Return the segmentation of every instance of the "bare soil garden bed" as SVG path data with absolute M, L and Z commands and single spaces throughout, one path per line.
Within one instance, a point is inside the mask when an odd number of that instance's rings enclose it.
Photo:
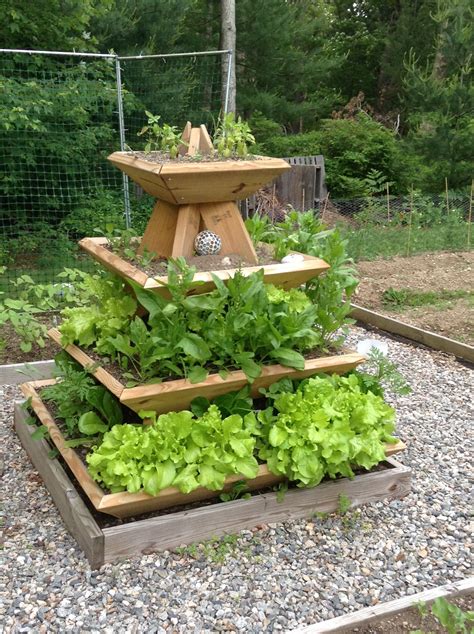
M 407 257 L 398 257 L 388 260 L 381 259 L 357 263 L 360 280 L 357 296 L 355 300 L 357 304 L 405 322 L 472 345 L 474 341 L 474 305 L 472 294 L 474 287 L 474 252 L 461 252 L 457 253 L 430 253 Z M 417 294 L 432 292 L 436 297 L 432 302 L 417 306 L 388 304 L 384 302 L 384 292 L 390 289 L 397 291 L 409 289 Z M 452 299 L 444 299 L 445 294 L 454 291 L 465 292 L 466 296 Z

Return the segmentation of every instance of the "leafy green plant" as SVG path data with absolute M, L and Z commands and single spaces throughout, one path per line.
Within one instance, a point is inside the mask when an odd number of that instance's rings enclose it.
M 472 634 L 473 630 L 468 624 L 474 622 L 474 611 L 465 611 L 449 601 L 444 597 L 438 597 L 433 603 L 431 607 L 431 613 L 448 634 Z M 425 619 L 429 614 L 429 610 L 425 602 L 421 602 L 416 604 L 421 616 Z M 410 634 L 426 634 L 423 630 L 410 631 Z
M 221 501 L 226 502 L 235 500 L 240 499 L 245 500 L 251 498 L 251 493 L 247 491 L 249 490 L 245 481 L 240 481 L 235 483 L 232 487 L 230 491 L 222 493 L 219 497 Z
M 42 388 L 41 395 L 44 401 L 54 404 L 58 416 L 65 424 L 67 431 L 67 437 L 79 440 L 73 445 L 82 444 L 84 440 L 91 440 L 82 438 L 76 439 L 78 433 L 88 436 L 96 436 L 104 433 L 112 426 L 122 422 L 122 410 L 117 400 L 105 387 L 96 384 L 92 376 L 84 370 L 65 353 L 60 353 L 55 360 L 59 370 L 58 383 Z
M 137 305 L 132 296 L 126 292 L 124 283 L 120 278 L 106 274 L 101 276 L 86 274 L 83 279 L 89 301 L 87 306 L 81 306 L 66 308 L 62 311 L 63 321 L 60 328 L 62 345 L 67 345 L 74 342 L 87 346 L 94 344 L 97 351 L 103 354 L 113 353 L 115 349 L 108 340 L 129 326 L 132 317 L 136 311 Z
M 195 296 L 186 294 L 194 285 L 193 280 L 195 269 L 188 267 L 183 258 L 169 262 L 167 287 L 171 296 L 169 300 L 134 284 L 134 288 L 138 301 L 148 313 L 147 321 L 139 317 L 130 318 L 136 304 L 125 292 L 121 282 L 111 280 L 97 288 L 94 303 L 89 311 L 70 309 L 63 311 L 64 319 L 61 329 L 63 344 L 77 342 L 86 346 L 92 346 L 100 354 L 106 354 L 117 360 L 129 380 L 153 381 L 172 376 L 184 376 L 194 383 L 206 380 L 210 366 L 224 377 L 230 368 L 241 368 L 251 382 L 260 375 L 262 362 L 276 362 L 299 369 L 305 367 L 302 352 L 322 344 L 317 328 L 317 308 L 308 301 L 304 293 L 298 290 L 284 291 L 264 284 L 263 270 L 246 277 L 239 272 L 225 284 L 214 276 L 216 288 L 211 292 Z
M 412 390 L 399 370 L 396 364 L 389 359 L 379 350 L 372 347 L 363 366 L 368 370 L 364 372 L 358 370 L 354 372 L 357 377 L 362 388 L 366 391 L 370 391 L 379 396 L 384 396 L 385 389 L 390 389 L 394 394 L 405 395 L 411 394 Z
M 160 151 L 168 153 L 172 159 L 177 157 L 180 144 L 184 143 L 181 138 L 181 134 L 176 126 L 172 126 L 166 123 L 160 124 L 161 115 L 154 115 L 148 111 L 144 111 L 148 118 L 147 124 L 138 132 L 138 136 L 146 135 L 145 152 Z
M 362 390 L 357 376 L 341 377 L 334 375 L 330 377 L 317 377 L 302 382 L 295 393 L 281 393 L 274 401 L 274 406 L 262 411 L 257 414 L 259 440 L 257 444 L 259 458 L 267 462 L 271 473 L 287 476 L 289 480 L 298 481 L 298 486 L 316 486 L 325 475 L 335 477 L 339 474 L 352 478 L 354 465 L 368 469 L 384 459 L 384 442 L 395 442 L 391 434 L 394 429 L 394 410 L 384 402 L 381 397 Z
M 213 142 L 219 156 L 226 158 L 234 156 L 241 158 L 245 158 L 248 154 L 248 147 L 255 144 L 255 139 L 251 132 L 249 125 L 242 120 L 240 116 L 236 119 L 235 114 L 231 112 L 227 113 L 222 112 L 219 117 L 213 138 Z
M 253 435 L 255 416 L 251 413 L 243 418 L 237 414 L 223 418 L 217 407 L 213 404 L 204 415 L 197 418 L 189 411 L 173 412 L 157 417 L 155 412 L 142 411 L 140 415 L 152 421 L 152 425 L 117 425 L 105 434 L 101 444 L 86 457 L 92 477 L 106 486 L 113 492 L 123 490 L 134 492 L 144 489 L 149 494 L 156 495 L 164 488 L 174 486 L 184 493 L 188 493 L 200 486 L 217 491 L 223 488 L 225 479 L 229 475 L 240 474 L 246 478 L 255 478 L 259 465 L 254 457 L 255 439 Z
M 352 322 L 348 316 L 351 310 L 350 300 L 358 284 L 352 260 L 347 256 L 346 247 L 347 243 L 336 228 L 329 230 L 315 215 L 313 210 L 302 213 L 294 210 L 288 213 L 284 221 L 273 225 L 267 221 L 261 222 L 254 219 L 245 223 L 254 238 L 259 234 L 259 238 L 275 246 L 275 257 L 282 257 L 290 251 L 297 251 L 318 257 L 327 262 L 331 268 L 323 274 L 307 282 L 305 286 L 305 293 L 317 308 L 317 318 L 315 327 L 319 334 L 323 347 L 331 345 L 334 333 Z

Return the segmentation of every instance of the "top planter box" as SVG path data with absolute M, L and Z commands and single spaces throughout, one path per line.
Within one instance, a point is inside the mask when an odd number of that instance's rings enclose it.
M 221 202 L 246 198 L 291 167 L 283 159 L 264 157 L 259 157 L 253 160 L 205 160 L 171 161 L 159 163 L 151 162 L 138 157 L 132 152 L 114 152 L 107 159 L 136 182 L 146 192 L 154 197 L 175 205 L 182 205 L 194 203 Z

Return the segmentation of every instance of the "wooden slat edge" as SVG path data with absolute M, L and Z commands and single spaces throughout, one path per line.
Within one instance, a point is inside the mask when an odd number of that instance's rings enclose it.
M 144 286 L 148 280 L 148 275 L 132 264 L 124 260 L 117 255 L 106 248 L 108 243 L 107 239 L 97 242 L 90 238 L 84 238 L 79 241 L 79 246 L 96 260 L 113 272 L 142 286 Z
M 351 480 L 346 478 L 325 482 L 316 487 L 307 489 L 293 489 L 287 492 L 282 502 L 274 492 L 257 495 L 248 500 L 240 500 L 192 509 L 139 521 L 133 523 L 104 529 L 104 557 L 106 562 L 126 555 L 137 554 L 144 550 L 162 550 L 176 547 L 184 543 L 190 543 L 255 526 L 263 521 L 268 523 L 292 520 L 312 516 L 316 511 L 325 512 L 335 512 L 338 507 L 339 496 L 343 493 L 350 498 L 352 508 L 366 503 L 386 499 L 398 499 L 404 497 L 410 490 L 411 469 L 393 464 L 392 459 L 388 458 L 389 469 L 360 475 Z
M 234 276 L 238 272 L 245 276 L 249 276 L 254 273 L 263 269 L 265 277 L 273 275 L 281 275 L 295 273 L 302 271 L 313 271 L 315 277 L 329 269 L 331 266 L 321 259 L 317 258 L 309 258 L 302 262 L 288 263 L 281 263 L 251 266 L 242 268 L 222 269 L 209 272 L 197 272 L 193 278 L 193 282 L 207 282 L 212 283 L 212 275 L 217 276 L 220 280 L 226 281 Z M 167 276 L 157 276 L 154 278 L 148 278 L 144 288 L 150 289 L 157 288 L 162 288 L 167 282 Z
M 474 363 L 474 347 L 426 330 L 416 327 L 351 303 L 352 310 L 350 316 L 354 319 L 394 334 L 399 335 L 437 350 L 452 354 L 457 357 Z
M 252 384 L 251 391 L 253 396 L 258 395 L 258 389 L 267 383 L 266 379 L 277 379 L 282 377 L 303 378 L 319 372 L 345 372 L 366 360 L 366 356 L 356 353 L 349 353 L 338 355 L 306 360 L 304 370 L 297 370 L 278 364 L 263 366 L 261 374 Z M 179 379 L 158 384 L 143 385 L 124 389 L 121 396 L 121 401 L 126 404 L 135 399 L 178 391 L 194 391 L 216 384 L 228 386 L 228 391 L 232 391 L 235 386 L 241 383 L 245 384 L 249 381 L 243 371 L 238 370 L 229 372 L 225 380 L 218 374 L 212 374 L 202 383 L 193 384 L 187 379 Z
M 16 402 L 14 412 L 14 423 L 16 432 L 24 448 L 35 468 L 42 478 L 48 491 L 57 507 L 65 524 L 85 553 L 92 568 L 99 568 L 104 562 L 104 536 L 87 507 L 78 494 L 75 488 L 58 460 L 49 458 L 49 444 L 43 439 L 34 441 L 31 437 L 34 429 L 25 423 L 27 416 L 20 403 Z
M 124 385 L 117 380 L 102 367 L 98 367 L 91 373 L 119 399 L 124 389 Z M 95 365 L 95 361 L 91 358 L 82 350 L 74 344 L 69 344 L 63 348 L 79 363 L 85 368 Z M 61 345 L 61 334 L 57 329 L 52 328 L 47 333 L 50 338 L 60 345 Z
M 340 633 L 363 626 L 375 621 L 381 620 L 415 606 L 421 602 L 430 604 L 439 597 L 452 598 L 471 593 L 474 589 L 474 576 L 460 581 L 456 581 L 412 595 L 407 596 L 380 604 L 312 625 L 291 630 L 290 634 L 319 634 Z
M 104 494 L 98 485 L 94 482 L 85 465 L 73 448 L 67 447 L 65 439 L 52 416 L 35 389 L 31 383 L 25 383 L 20 386 L 21 391 L 26 397 L 31 399 L 31 406 L 34 411 L 43 425 L 47 427 L 50 438 L 68 465 L 74 475 L 95 507 L 99 507 Z

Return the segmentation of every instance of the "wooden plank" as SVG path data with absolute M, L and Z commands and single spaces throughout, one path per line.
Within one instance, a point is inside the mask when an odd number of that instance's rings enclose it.
M 313 489 L 299 489 L 288 491 L 283 501 L 278 503 L 276 492 L 254 496 L 248 500 L 238 500 L 153 518 L 103 530 L 104 538 L 104 561 L 110 562 L 122 557 L 134 555 L 140 552 L 167 549 L 252 527 L 263 522 L 270 523 L 311 516 L 316 512 L 332 512 L 337 510 L 341 493 L 347 495 L 351 501 L 352 507 L 368 502 L 404 497 L 409 492 L 410 486 L 410 469 L 389 458 L 387 462 L 391 468 L 383 471 L 356 476 L 353 480 L 344 479 L 323 483 Z
M 162 257 L 168 257 L 172 255 L 173 248 L 177 227 L 179 206 L 160 200 L 154 206 L 152 214 L 148 222 L 137 253 L 142 254 L 146 248 L 150 252 Z
M 102 367 L 98 367 L 91 372 L 95 378 L 106 387 L 119 399 L 125 386 L 117 380 Z M 78 347 L 72 344 L 66 346 L 62 346 L 73 358 L 85 368 L 89 368 L 97 363 Z M 61 334 L 57 329 L 53 328 L 48 331 L 48 336 L 61 346 Z
M 186 379 L 179 379 L 158 384 L 154 384 L 125 388 L 121 394 L 120 399 L 123 404 L 138 412 L 143 409 L 150 409 L 162 414 L 171 410 L 176 411 L 189 408 L 191 401 L 198 396 L 204 396 L 210 400 L 231 391 L 236 391 L 248 384 L 248 379 L 242 371 L 233 371 L 224 379 L 218 374 L 211 374 L 204 382 L 193 384 Z M 263 367 L 261 375 L 251 384 L 251 395 L 255 397 L 259 394 L 259 388 L 268 386 L 284 377 L 295 379 L 305 378 L 321 372 L 336 373 L 344 373 L 354 368 L 365 360 L 365 356 L 355 353 L 337 355 L 307 360 L 304 370 L 297 370 L 277 364 Z
M 220 237 L 222 242 L 221 255 L 240 254 L 248 264 L 257 264 L 258 260 L 253 243 L 249 235 L 239 211 L 237 205 L 231 201 L 224 202 L 210 203 L 199 205 L 200 212 L 205 229 L 209 230 L 215 233 Z
M 199 230 L 201 217 L 198 205 L 181 205 L 178 210 L 177 222 L 172 250 L 171 254 L 173 258 L 181 256 L 188 257 L 192 256 L 194 252 L 194 242 Z
M 176 204 L 176 201 L 165 180 L 160 175 L 163 165 L 162 163 L 155 163 L 136 157 L 133 152 L 115 152 L 108 157 L 112 164 L 128 175 L 134 181 L 145 191 L 154 197 L 172 203 Z
M 200 137 L 199 150 L 202 155 L 209 155 L 214 148 L 213 147 L 212 141 L 208 132 L 207 127 L 203 124 L 201 124 L 200 127 L 201 132 Z
M 373 326 L 380 329 L 406 338 L 422 344 L 432 349 L 439 350 L 448 353 L 472 363 L 474 362 L 474 347 L 443 336 L 405 323 L 354 304 L 352 304 L 351 317 L 359 321 Z
M 122 518 L 208 499 L 218 496 L 222 491 L 213 491 L 200 487 L 188 494 L 184 494 L 174 487 L 169 487 L 163 490 L 156 496 L 151 496 L 144 492 L 130 493 L 126 491 L 112 494 L 107 494 L 96 484 L 83 461 L 73 448 L 67 447 L 66 441 L 50 412 L 38 394 L 37 389 L 56 382 L 50 379 L 23 384 L 21 388 L 25 396 L 30 399 L 31 406 L 41 423 L 47 427 L 52 440 L 83 490 L 97 510 L 117 517 Z M 249 491 L 264 488 L 281 482 L 284 478 L 271 473 L 266 464 L 261 464 L 257 476 L 250 480 L 246 480 Z M 387 444 L 385 448 L 386 457 L 404 450 L 406 446 L 401 440 L 394 444 Z M 235 482 L 245 479 L 241 474 L 227 477 L 223 491 L 229 491 Z
M 180 163 L 172 162 L 163 165 L 161 176 L 175 199 L 179 204 L 213 202 L 222 202 L 245 198 L 259 189 L 265 184 L 291 167 L 281 159 L 262 158 L 261 160 L 184 162 Z
M 292 630 L 290 634 L 325 634 L 346 632 L 379 621 L 383 622 L 387 618 L 414 607 L 421 602 L 429 604 L 438 598 L 453 598 L 472 593 L 474 589 L 474 576 L 460 581 L 453 582 L 412 595 L 402 597 L 389 602 L 383 603 L 312 625 Z
M 56 366 L 54 360 L 46 360 L 44 361 L 36 361 L 25 363 L 21 363 L 0 365 L 0 385 L 17 385 L 26 381 L 53 377 Z
M 189 144 L 188 149 L 186 153 L 187 155 L 192 156 L 196 155 L 201 150 L 199 149 L 200 143 L 200 137 L 201 133 L 200 128 L 192 128 L 191 130 Z
M 182 142 L 178 149 L 178 154 L 182 156 L 187 152 L 189 144 L 192 126 L 191 122 L 187 121 L 181 137 Z
M 108 270 L 117 273 L 126 280 L 130 280 L 142 286 L 148 281 L 148 275 L 116 254 L 112 252 L 103 246 L 104 243 L 99 242 L 95 239 L 86 237 L 79 241 L 79 246 L 96 260 L 102 264 Z M 108 239 L 104 239 L 106 245 Z
M 43 425 L 47 427 L 50 438 L 66 462 L 82 488 L 96 508 L 99 506 L 104 494 L 100 487 L 93 481 L 84 463 L 73 448 L 67 447 L 65 439 L 49 411 L 37 393 L 36 388 L 44 387 L 46 385 L 55 383 L 55 380 L 25 383 L 20 386 L 21 391 L 27 398 L 31 399 L 31 406 L 37 416 Z
M 16 402 L 14 413 L 14 425 L 21 442 L 36 469 L 42 478 L 53 500 L 57 507 L 66 526 L 84 552 L 92 567 L 97 568 L 103 564 L 103 549 L 104 539 L 103 534 L 62 467 L 57 460 L 48 458 L 49 446 L 45 440 L 35 440 L 31 438 L 34 428 L 25 424 L 27 413 L 22 409 L 20 404 Z

